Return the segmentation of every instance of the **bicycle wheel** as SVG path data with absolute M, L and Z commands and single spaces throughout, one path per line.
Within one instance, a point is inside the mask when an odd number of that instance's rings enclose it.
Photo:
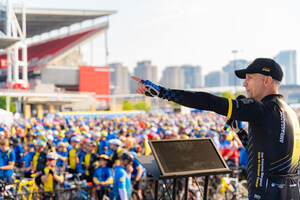
M 148 186 L 144 192 L 143 190 L 143 199 L 146 200 L 153 200 L 154 198 L 154 192 L 150 186 Z
M 131 196 L 130 199 L 131 200 L 140 200 L 140 199 L 137 193 L 133 191 Z

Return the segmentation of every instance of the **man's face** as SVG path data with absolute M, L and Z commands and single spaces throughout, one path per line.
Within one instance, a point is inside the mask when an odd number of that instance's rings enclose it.
M 47 164 L 52 167 L 55 167 L 57 162 L 57 160 L 55 159 L 47 159 Z
M 105 167 L 107 163 L 107 160 L 103 159 L 100 159 L 99 163 L 101 167 Z
M 265 88 L 264 82 L 265 78 L 265 76 L 260 74 L 246 74 L 246 78 L 243 84 L 244 88 L 245 87 L 248 98 L 253 98 L 259 100 L 261 100 L 263 92 Z

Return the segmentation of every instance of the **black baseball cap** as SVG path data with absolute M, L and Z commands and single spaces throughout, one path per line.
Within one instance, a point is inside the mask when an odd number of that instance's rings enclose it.
M 258 73 L 266 76 L 270 76 L 275 79 L 279 81 L 282 81 L 283 76 L 283 72 L 280 65 L 275 61 L 273 59 L 267 58 L 257 58 L 245 69 L 239 70 L 235 70 L 235 73 L 238 78 L 244 79 L 246 78 L 246 74 L 251 74 Z

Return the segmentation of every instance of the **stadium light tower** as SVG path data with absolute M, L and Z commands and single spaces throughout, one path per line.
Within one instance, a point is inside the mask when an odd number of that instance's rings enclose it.
M 12 0 L 5 0 L 7 1 L 2 0 L 0 3 L 0 9 L 4 17 L 0 19 L 0 20 L 4 22 L 4 29 L 0 36 L 0 42 L 1 44 L 0 49 L 5 49 L 7 56 L 7 65 L 6 63 L 7 71 L 7 83 L 8 87 L 12 87 L 15 84 L 20 84 L 23 86 L 28 86 L 28 78 L 27 65 L 28 67 L 27 58 L 27 46 L 25 41 L 26 37 L 26 19 L 25 8 L 26 7 L 22 6 L 22 29 L 15 14 Z M 19 66 L 22 70 L 22 77 L 20 80 L 19 73 Z M 19 55 L 22 55 L 21 60 L 19 59 Z

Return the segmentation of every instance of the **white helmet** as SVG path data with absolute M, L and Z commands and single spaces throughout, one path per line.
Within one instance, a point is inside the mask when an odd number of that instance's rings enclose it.
M 49 140 L 53 141 L 54 139 L 53 135 L 47 135 L 46 139 L 47 137 L 47 140 Z
M 44 140 L 40 139 L 36 141 L 36 146 L 41 146 L 45 148 L 46 146 L 46 142 Z
M 109 144 L 112 144 L 118 146 L 122 146 L 122 142 L 118 139 L 111 139 L 110 141 L 109 139 Z
M 58 155 L 55 153 L 51 152 L 47 154 L 46 158 L 49 159 L 53 159 L 57 160 L 58 159 Z

